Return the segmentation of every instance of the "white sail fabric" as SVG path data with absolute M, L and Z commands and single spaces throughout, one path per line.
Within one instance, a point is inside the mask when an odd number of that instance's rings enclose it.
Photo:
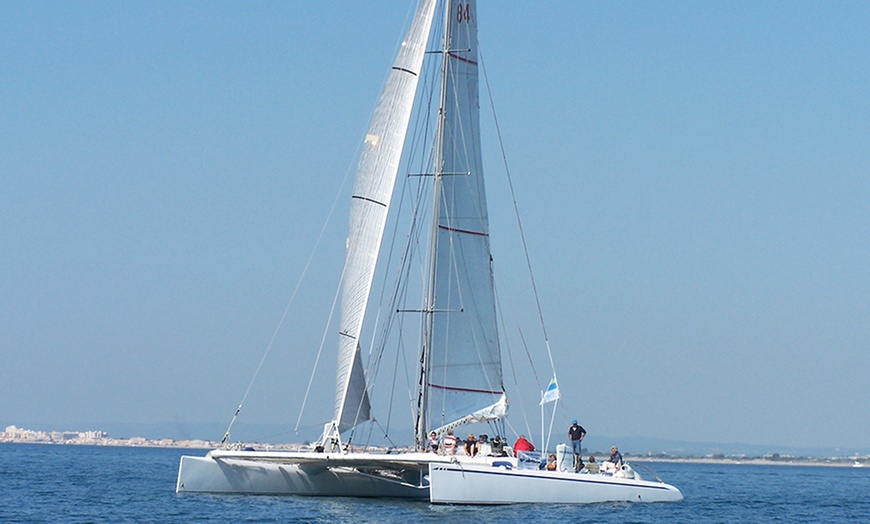
M 358 341 L 362 327 L 388 211 L 401 156 L 423 59 L 429 36 L 436 0 L 424 0 L 418 9 L 411 27 L 401 47 L 376 106 L 365 140 L 356 177 L 350 213 L 345 266 L 342 283 L 340 334 L 334 420 L 340 432 L 370 418 L 370 407 Z
M 488 219 L 483 177 L 480 142 L 477 33 L 475 1 L 451 2 L 447 18 L 449 34 L 442 148 L 442 169 L 437 237 L 434 304 L 429 305 L 434 311 L 429 357 L 427 427 L 432 428 L 447 426 L 459 421 L 467 422 L 491 420 L 505 415 L 507 403 L 504 394 L 497 330 L 491 262 Z M 505 409 L 485 409 L 491 406 L 503 406 Z
M 503 394 L 495 404 L 483 408 L 475 412 L 469 414 L 462 418 L 453 421 L 444 426 L 432 429 L 437 435 L 442 435 L 464 424 L 478 422 L 483 422 L 498 419 L 507 415 L 509 402 L 506 395 Z

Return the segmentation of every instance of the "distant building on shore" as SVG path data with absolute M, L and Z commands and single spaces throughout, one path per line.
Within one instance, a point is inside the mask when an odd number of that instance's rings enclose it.
M 107 432 L 98 430 L 94 431 L 77 432 L 73 431 L 54 431 L 50 432 L 30 430 L 16 427 L 14 424 L 6 427 L 4 432 L 0 436 L 0 442 L 29 442 L 56 443 L 72 441 L 97 441 L 106 439 L 109 436 Z
M 188 440 L 176 441 L 172 439 L 149 439 L 141 437 L 117 438 L 110 438 L 108 432 L 97 430 L 79 432 L 75 431 L 40 431 L 18 428 L 14 424 L 6 427 L 4 432 L 0 433 L 0 443 L 30 443 L 53 444 L 110 446 L 141 446 L 164 447 L 177 447 L 203 449 L 212 449 L 218 447 L 218 443 L 205 440 Z

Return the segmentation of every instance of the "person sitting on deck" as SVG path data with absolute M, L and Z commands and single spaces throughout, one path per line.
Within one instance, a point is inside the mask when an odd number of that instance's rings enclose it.
M 611 456 L 601 464 L 601 469 L 605 474 L 614 475 L 620 472 L 623 462 L 623 458 L 617 447 L 613 446 L 611 449 Z
M 438 453 L 439 449 L 439 443 L 436 432 L 432 431 L 428 442 L 426 452 Z
M 556 455 L 554 454 L 550 454 L 548 458 L 548 461 L 546 465 L 546 469 L 549 471 L 556 471 L 557 469 Z
M 491 450 L 491 456 L 500 457 L 508 456 L 505 450 L 505 442 L 501 439 L 500 435 L 495 435 L 490 444 Z
M 535 451 L 535 447 L 531 442 L 526 439 L 524 435 L 520 435 L 518 439 L 514 444 L 513 448 L 514 450 L 515 456 L 519 456 L 519 452 L 524 451 Z
M 611 449 L 611 455 L 610 460 L 614 465 L 618 467 L 623 465 L 623 458 L 617 447 L 613 446 Z
M 478 452 L 477 440 L 473 434 L 469 434 L 468 438 L 464 442 L 464 449 L 467 456 L 472 457 L 476 456 Z
M 478 439 L 477 447 L 478 449 L 478 454 L 485 456 L 489 456 L 491 453 L 491 447 L 488 441 L 488 436 L 485 434 L 481 434 Z
M 455 455 L 456 449 L 458 442 L 458 438 L 454 434 L 453 429 L 447 431 L 447 434 L 444 439 L 444 445 L 443 449 L 445 454 L 451 455 Z
M 588 473 L 592 474 L 596 474 L 600 472 L 599 465 L 595 460 L 595 456 L 590 456 L 585 466 L 584 470 Z

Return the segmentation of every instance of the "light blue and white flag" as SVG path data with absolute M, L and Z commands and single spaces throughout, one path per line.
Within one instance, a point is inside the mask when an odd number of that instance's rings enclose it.
M 540 405 L 560 399 L 560 394 L 558 386 L 555 375 L 549 383 L 545 391 L 542 396 L 542 401 L 541 399 Z

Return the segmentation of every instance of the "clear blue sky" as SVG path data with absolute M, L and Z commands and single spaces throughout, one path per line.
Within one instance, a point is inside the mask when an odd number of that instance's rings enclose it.
M 870 386 L 870 2 L 486 2 L 479 5 L 481 44 L 526 228 L 566 405 L 594 433 L 684 440 L 868 448 Z M 47 429 L 95 429 L 123 423 L 228 423 L 272 334 L 349 167 L 411 9 L 403 2 L 6 2 L 0 12 L 0 423 Z M 340 268 L 345 208 L 322 242 L 334 261 L 322 262 L 251 394 L 244 416 L 247 423 L 294 425 Z M 331 416 L 332 378 L 324 375 L 325 389 L 306 409 L 307 424 Z M 499 152 L 489 147 L 487 165 L 499 164 Z M 334 366 L 335 350 L 329 345 L 323 358 Z

